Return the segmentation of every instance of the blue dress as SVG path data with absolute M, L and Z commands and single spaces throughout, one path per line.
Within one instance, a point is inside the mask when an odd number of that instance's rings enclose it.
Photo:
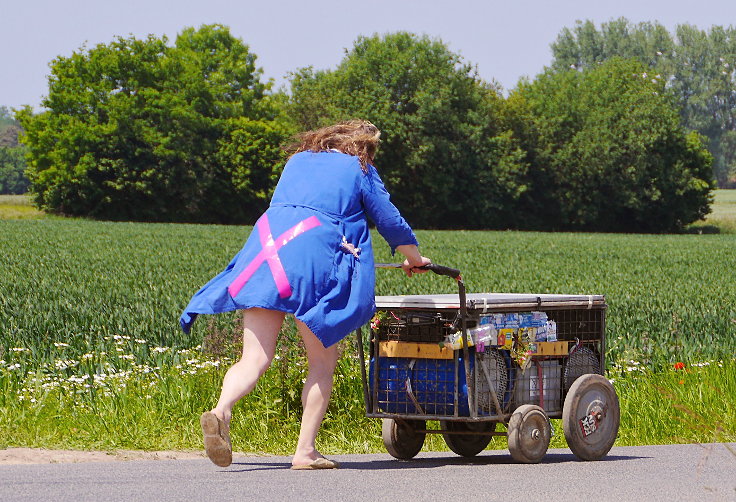
M 243 247 L 226 268 L 196 293 L 180 318 L 181 327 L 187 334 L 198 314 L 212 314 L 254 307 L 258 307 L 291 313 L 306 324 L 325 346 L 329 347 L 369 321 L 375 310 L 375 279 L 374 258 L 367 218 L 371 219 L 390 246 L 392 253 L 398 245 L 418 244 L 413 231 L 393 204 L 375 168 L 369 165 L 367 174 L 362 170 L 357 157 L 331 151 L 318 153 L 302 152 L 294 155 L 287 163 L 276 187 L 269 207 L 259 219 Z

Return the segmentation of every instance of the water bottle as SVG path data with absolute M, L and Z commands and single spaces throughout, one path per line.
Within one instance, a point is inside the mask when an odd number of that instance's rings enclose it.
M 488 345 L 496 345 L 497 341 L 497 329 L 491 324 L 484 324 L 468 330 L 468 346 L 475 346 L 479 348 Z M 443 342 L 440 342 L 440 346 L 449 348 L 453 350 L 457 350 L 463 348 L 463 340 L 461 331 L 456 332 L 447 336 Z
M 456 332 L 448 335 L 443 341 L 439 343 L 440 347 L 447 348 L 454 350 L 463 349 L 463 339 L 461 330 Z M 474 344 L 473 338 L 469 333 L 468 338 L 468 346 L 473 346 Z

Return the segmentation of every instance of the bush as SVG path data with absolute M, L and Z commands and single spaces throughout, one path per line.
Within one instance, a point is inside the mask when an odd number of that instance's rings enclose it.
M 114 41 L 58 58 L 52 62 L 48 96 L 42 103 L 47 111 L 35 116 L 27 108 L 17 114 L 26 132 L 24 140 L 30 150 L 29 175 L 37 203 L 49 212 L 117 220 L 224 222 L 242 221 L 244 208 L 251 202 L 250 194 L 235 188 L 231 173 L 218 162 L 221 140 L 233 130 L 233 123 L 242 117 L 260 125 L 249 130 L 270 132 L 259 141 L 280 144 L 279 127 L 271 125 L 276 116 L 255 63 L 256 58 L 240 40 L 233 37 L 225 26 L 211 25 L 196 30 L 188 28 L 178 35 L 174 46 L 169 46 L 166 38 L 118 38 Z M 271 170 L 271 165 L 259 165 L 248 168 Z M 273 156 L 268 156 L 262 161 L 273 162 Z
M 613 59 L 585 72 L 544 73 L 533 82 L 522 83 L 510 96 L 508 102 L 508 117 L 527 154 L 529 165 L 529 190 L 522 195 L 522 207 L 525 217 L 519 220 L 519 227 L 568 230 L 631 232 L 668 232 L 681 230 L 684 225 L 703 218 L 709 212 L 710 192 L 714 186 L 711 169 L 712 159 L 699 135 L 685 132 L 673 104 L 663 93 L 664 83 L 648 74 L 644 66 L 632 60 Z
M 25 156 L 25 149 L 22 147 L 0 147 L 0 195 L 11 194 L 25 194 L 28 190 L 30 183 L 24 172 L 26 167 Z
M 292 98 L 289 111 L 303 130 L 350 118 L 369 119 L 382 130 L 382 143 L 376 158 L 376 165 L 397 206 L 412 225 L 422 228 L 502 228 L 507 226 L 515 202 L 525 189 L 523 153 L 510 133 L 501 127 L 499 115 L 504 103 L 497 89 L 478 78 L 473 67 L 451 51 L 440 41 L 401 32 L 383 36 L 361 37 L 334 71 L 299 70 L 291 78 Z

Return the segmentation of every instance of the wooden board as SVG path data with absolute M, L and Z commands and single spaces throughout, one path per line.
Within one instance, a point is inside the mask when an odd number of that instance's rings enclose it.
M 536 351 L 532 351 L 534 356 L 566 356 L 568 353 L 568 347 L 570 342 L 566 341 L 557 341 L 555 342 L 536 342 L 532 344 L 536 346 Z
M 379 357 L 395 357 L 425 359 L 453 359 L 454 355 L 454 351 L 450 349 L 441 347 L 437 344 L 433 343 L 424 343 L 389 341 L 384 341 L 379 343 Z M 566 341 L 557 341 L 555 342 L 535 342 L 530 345 L 530 349 L 533 350 L 532 356 L 567 356 L 570 342 Z M 475 350 L 472 346 L 468 350 Z
M 420 343 L 410 342 L 384 341 L 379 343 L 379 357 L 397 357 L 427 359 L 453 359 L 454 355 L 453 351 L 449 349 L 441 347 L 435 343 Z

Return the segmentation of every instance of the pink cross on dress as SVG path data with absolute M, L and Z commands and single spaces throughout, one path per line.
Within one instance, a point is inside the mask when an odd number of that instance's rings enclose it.
M 322 224 L 315 216 L 310 216 L 280 235 L 277 239 L 273 239 L 267 215 L 263 214 L 256 224 L 262 249 L 228 287 L 228 291 L 232 297 L 236 296 L 255 272 L 265 261 L 268 265 L 281 298 L 291 297 L 292 289 L 285 271 L 278 254 L 279 249 L 301 234 Z

